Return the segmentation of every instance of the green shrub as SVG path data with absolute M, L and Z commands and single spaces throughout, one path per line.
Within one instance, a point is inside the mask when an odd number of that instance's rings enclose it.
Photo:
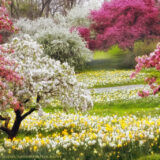
M 79 70 L 83 68 L 85 64 L 85 62 L 90 60 L 92 56 L 91 50 L 87 49 L 86 44 L 76 32 L 74 32 L 70 33 L 68 29 L 54 27 L 52 30 L 44 32 L 38 35 L 38 42 L 43 45 L 44 49 L 44 53 L 57 60 L 59 60 L 62 62 L 67 62 L 72 66 L 74 66 L 76 70 Z

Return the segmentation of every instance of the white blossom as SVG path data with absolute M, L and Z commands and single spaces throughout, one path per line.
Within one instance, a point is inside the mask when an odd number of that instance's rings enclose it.
M 56 98 L 60 100 L 62 104 L 65 108 L 69 107 L 73 107 L 78 110 L 85 110 L 93 105 L 90 94 L 87 89 L 83 85 L 83 84 L 77 81 L 74 70 L 66 63 L 62 64 L 58 61 L 56 61 L 43 54 L 43 47 L 33 40 L 31 39 L 29 35 L 24 35 L 23 38 L 15 38 L 9 43 L 4 45 L 4 47 L 9 48 L 14 48 L 14 54 L 7 55 L 6 59 L 7 58 L 15 61 L 18 65 L 16 71 L 21 73 L 24 78 L 24 84 L 19 87 L 12 86 L 12 90 L 14 90 L 14 95 L 18 97 L 21 102 L 22 102 L 28 99 L 33 99 L 39 95 L 41 97 L 40 104 L 44 104 L 50 99 Z M 41 114 L 41 111 L 38 112 Z M 45 106 L 47 105 L 42 105 Z

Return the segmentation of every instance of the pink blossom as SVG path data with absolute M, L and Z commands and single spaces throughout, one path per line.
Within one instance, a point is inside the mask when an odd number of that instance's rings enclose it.
M 135 73 L 139 73 L 140 72 L 142 68 L 154 68 L 159 71 L 160 69 L 160 43 L 158 43 L 157 48 L 154 50 L 155 51 L 149 54 L 151 55 L 147 56 L 137 57 L 136 60 L 137 64 L 135 68 L 135 72 L 133 72 L 131 78 L 134 74 L 135 76 Z M 149 77 L 146 77 L 145 80 L 150 86 L 150 87 L 153 91 L 153 93 L 154 95 L 158 93 L 160 90 L 160 86 L 157 86 L 157 82 L 158 83 L 156 80 L 157 78 L 153 76 Z M 145 97 L 148 93 L 143 92 L 139 92 L 138 95 L 142 97 Z
M 146 97 L 149 96 L 149 91 L 140 91 L 139 90 L 138 95 L 142 97 Z
M 14 96 L 12 92 L 8 89 L 8 83 L 15 83 L 13 84 L 18 85 L 22 84 L 23 79 L 22 78 L 19 74 L 15 72 L 16 65 L 14 62 L 10 61 L 8 61 L 1 53 L 0 55 L 0 100 L 2 104 L 3 109 L 4 107 L 5 109 L 6 105 L 10 105 L 16 110 L 17 110 L 19 106 L 19 102 L 17 100 Z M 3 0 L 0 9 L 0 31 L 7 30 L 5 31 L 11 32 L 15 32 L 16 30 L 13 25 L 12 21 L 10 20 L 8 16 L 7 11 L 4 5 L 5 5 L 5 0 Z M 4 54 L 8 54 L 13 53 L 13 50 L 11 49 L 7 50 L 5 49 L 0 45 L 0 52 L 2 52 Z M 0 43 L 2 42 L 2 35 L 0 35 Z M 10 66 L 15 69 L 9 69 Z
M 154 95 L 160 91 L 160 86 L 157 87 L 157 88 L 153 90 L 153 93 Z

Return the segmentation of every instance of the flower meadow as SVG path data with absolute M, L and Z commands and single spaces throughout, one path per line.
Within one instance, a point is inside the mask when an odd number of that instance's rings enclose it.
M 133 99 L 140 99 L 139 95 L 137 93 L 142 90 L 144 89 L 148 89 L 149 91 L 149 87 L 145 86 L 140 87 L 138 86 L 133 88 L 129 89 L 131 88 L 117 89 L 111 89 L 107 91 L 105 91 L 98 93 L 97 94 L 96 89 L 94 90 L 93 88 L 92 97 L 93 101 L 97 103 L 106 103 L 114 101 L 125 100 L 127 101 Z
M 117 160 L 122 159 L 124 160 L 133 159 L 145 154 L 151 154 L 159 152 L 160 142 L 159 134 L 160 132 L 160 118 L 158 115 L 154 116 L 140 116 L 131 115 L 119 116 L 115 114 L 106 116 L 90 115 L 89 112 L 81 113 L 66 113 L 62 111 L 56 111 L 54 112 L 50 113 L 43 112 L 42 116 L 40 116 L 35 112 L 24 120 L 21 125 L 21 128 L 17 137 L 12 140 L 8 139 L 4 133 L 0 131 L 0 155 L 2 160 L 7 157 L 11 159 L 13 157 L 19 159 L 29 158 L 30 159 L 42 159 L 69 160 L 67 159 L 80 160 L 90 159 L 97 160 Z M 103 92 L 98 92 L 96 88 L 89 89 L 94 103 L 98 103 L 102 104 L 119 101 L 119 100 L 128 101 L 141 98 L 138 95 L 138 91 L 145 89 L 149 91 L 149 87 L 144 85 L 131 88 L 118 89 L 117 87 L 111 89 Z M 108 77 L 112 77 L 115 76 L 115 79 L 111 78 L 110 82 L 115 83 L 122 83 L 126 82 L 131 71 L 109 71 Z M 12 118 L 8 126 L 10 129 L 14 122 L 15 116 L 14 112 L 8 111 L 8 116 Z M 59 100 L 54 99 L 51 104 L 53 109 L 61 105 Z M 115 73 L 117 72 L 124 78 L 120 78 L 117 76 L 117 81 L 113 81 L 116 79 Z M 93 76 L 100 84 L 102 79 L 97 79 L 99 77 Z M 5 123 L 1 121 L 1 126 Z M 89 71 L 85 76 L 88 77 Z M 89 83 L 93 78 L 87 81 Z M 140 76 L 143 77 L 144 73 Z M 36 99 L 36 97 L 32 100 Z
M 11 141 L 10 139 L 4 138 L 4 142 L 0 146 L 1 153 L 0 154 L 2 158 L 6 156 L 25 157 L 25 155 L 33 155 L 30 157 L 42 157 L 57 159 L 86 159 L 87 157 L 90 159 L 126 159 L 126 160 L 130 157 L 138 156 L 144 152 L 148 154 L 150 153 L 157 152 L 160 146 L 160 141 L 159 137 L 160 129 L 160 116 L 152 117 L 148 116 L 139 118 L 133 115 L 119 117 L 115 115 L 103 117 L 86 115 L 78 114 L 69 114 L 58 112 L 53 114 L 45 113 L 41 118 L 35 113 L 31 116 L 25 119 L 22 124 L 22 128 L 21 133 L 25 134 L 24 138 L 19 137 L 15 138 Z M 11 111 L 11 115 L 14 119 L 14 115 Z M 31 131 L 34 136 L 30 136 Z M 35 135 L 33 134 L 38 133 Z
M 82 82 L 86 83 L 89 88 L 101 88 L 111 86 L 117 86 L 133 84 L 141 84 L 145 82 L 143 82 L 145 75 L 146 77 L 147 73 L 142 73 L 138 74 L 136 78 L 130 79 L 130 75 L 132 74 L 133 70 L 115 70 L 109 71 L 105 70 L 101 70 L 99 71 L 88 71 L 77 74 L 77 79 Z

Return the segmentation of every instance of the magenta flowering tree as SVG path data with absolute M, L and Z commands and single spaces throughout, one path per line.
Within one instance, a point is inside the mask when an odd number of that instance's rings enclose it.
M 158 71 L 160 71 L 160 42 L 158 45 L 157 43 L 157 48 L 154 50 L 155 51 L 149 54 L 151 55 L 147 56 L 145 55 L 141 57 L 137 57 L 136 60 L 137 64 L 135 68 L 135 72 L 132 73 L 131 78 L 134 78 L 142 69 L 149 68 L 153 68 L 157 70 Z M 137 94 L 142 97 L 146 97 L 150 95 L 150 94 L 154 94 L 153 95 L 157 94 L 160 90 L 160 86 L 157 81 L 157 77 L 151 76 L 152 77 L 147 77 L 146 76 L 145 81 L 149 84 L 150 88 L 154 91 L 151 93 L 148 91 L 141 91 Z
M 92 34 L 92 38 L 89 39 L 92 40 L 92 44 L 98 49 L 107 49 L 112 46 L 118 44 L 121 48 L 125 49 L 126 48 L 132 49 L 135 41 L 140 40 L 156 38 L 160 38 L 160 12 L 158 3 L 156 3 L 152 0 L 112 0 L 109 2 L 105 2 L 99 10 L 95 10 L 90 13 L 90 18 L 92 22 L 89 29 Z M 84 29 L 80 28 L 79 32 L 85 40 L 87 37 L 87 42 L 89 42 L 88 37 L 88 31 L 84 33 Z M 94 40 L 94 45 L 93 43 Z
M 88 42 L 90 39 L 90 30 L 86 27 L 77 27 L 76 29 L 79 33 L 81 37 L 82 37 Z

